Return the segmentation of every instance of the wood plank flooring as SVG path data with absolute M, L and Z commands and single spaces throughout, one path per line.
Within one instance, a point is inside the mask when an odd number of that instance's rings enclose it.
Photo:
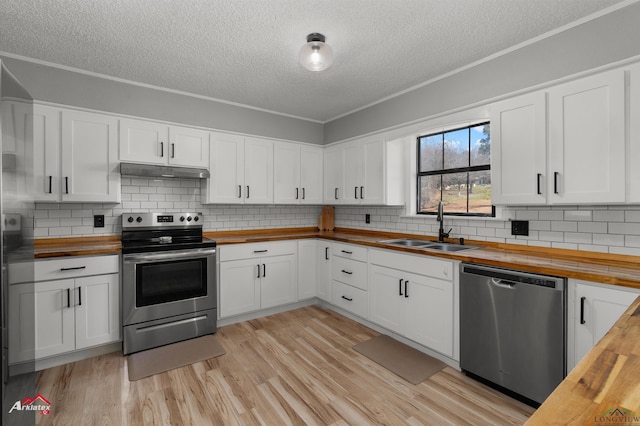
M 227 353 L 222 356 L 133 382 L 128 381 L 125 357 L 118 352 L 42 371 L 38 375 L 38 391 L 51 402 L 51 415 L 37 415 L 37 424 L 96 425 L 363 425 L 375 424 L 442 425 L 516 425 L 523 424 L 535 410 L 470 379 L 449 366 L 416 387 L 350 349 L 353 345 L 375 336 L 377 332 L 334 312 L 311 306 L 259 319 L 218 328 L 218 336 Z

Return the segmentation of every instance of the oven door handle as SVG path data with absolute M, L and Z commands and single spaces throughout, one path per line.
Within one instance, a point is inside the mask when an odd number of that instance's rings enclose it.
M 182 252 L 171 251 L 158 253 L 143 253 L 127 254 L 123 255 L 123 262 L 132 263 L 148 263 L 157 261 L 172 260 L 181 260 L 201 258 L 204 256 L 213 255 L 216 253 L 216 248 L 211 249 L 195 249 Z

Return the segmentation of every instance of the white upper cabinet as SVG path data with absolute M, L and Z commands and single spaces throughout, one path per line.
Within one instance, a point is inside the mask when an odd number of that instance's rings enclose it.
M 322 204 L 323 166 L 323 152 L 321 147 L 314 147 L 290 143 L 284 143 L 276 142 L 274 148 L 274 204 Z
M 595 75 L 552 87 L 546 90 L 502 101 L 492 106 L 491 122 L 493 143 L 492 161 L 493 203 L 502 205 L 535 204 L 587 204 L 622 203 L 626 200 L 625 149 L 625 85 L 624 70 L 619 69 Z
M 546 204 L 547 192 L 545 184 L 546 174 L 546 92 L 536 92 L 493 104 L 491 108 L 492 168 L 492 199 L 494 204 L 503 205 L 530 204 Z
M 177 126 L 172 126 L 155 122 L 139 120 L 120 119 L 119 136 L 120 160 L 134 162 L 153 164 L 209 168 L 209 132 L 197 129 Z
M 387 142 L 381 134 L 356 140 L 328 148 L 325 157 L 325 179 L 324 202 L 332 204 L 361 204 L 384 205 L 399 205 L 403 203 L 403 183 L 407 176 L 402 176 L 403 166 L 403 151 L 400 141 Z
M 207 181 L 207 188 L 205 192 L 205 203 L 230 204 L 268 204 L 273 203 L 273 141 L 255 138 L 248 138 L 238 135 L 222 133 L 211 133 L 210 166 L 211 177 Z
M 344 188 L 344 150 L 342 145 L 326 148 L 325 147 L 324 156 L 324 203 L 329 204 L 342 204 Z
M 625 201 L 625 82 L 623 70 L 615 70 L 553 87 L 549 91 L 549 151 L 548 162 L 549 184 L 549 200 L 553 203 L 613 203 Z
M 68 202 L 120 202 L 120 175 L 118 171 L 117 150 L 117 118 L 105 115 L 50 107 L 34 104 L 32 113 L 25 118 L 27 130 L 32 132 L 29 150 L 32 149 L 33 167 L 31 186 L 35 201 Z
M 634 203 L 640 203 L 640 167 L 637 166 L 637 161 L 640 157 L 640 63 L 633 65 L 630 69 L 630 97 L 630 114 L 629 112 L 630 119 L 629 123 L 630 129 L 630 142 L 629 153 L 626 164 L 629 175 L 628 201 Z

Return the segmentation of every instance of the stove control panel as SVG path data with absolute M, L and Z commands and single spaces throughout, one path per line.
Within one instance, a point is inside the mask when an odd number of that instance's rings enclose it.
M 203 227 L 203 217 L 202 213 L 126 213 L 122 215 L 122 228 L 157 227 Z

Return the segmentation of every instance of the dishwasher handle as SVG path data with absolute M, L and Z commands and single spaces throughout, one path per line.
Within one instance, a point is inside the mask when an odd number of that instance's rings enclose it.
M 496 286 L 502 288 L 509 289 L 513 289 L 515 288 L 517 283 L 515 282 L 509 281 L 502 279 L 495 278 L 491 278 L 491 283 Z

